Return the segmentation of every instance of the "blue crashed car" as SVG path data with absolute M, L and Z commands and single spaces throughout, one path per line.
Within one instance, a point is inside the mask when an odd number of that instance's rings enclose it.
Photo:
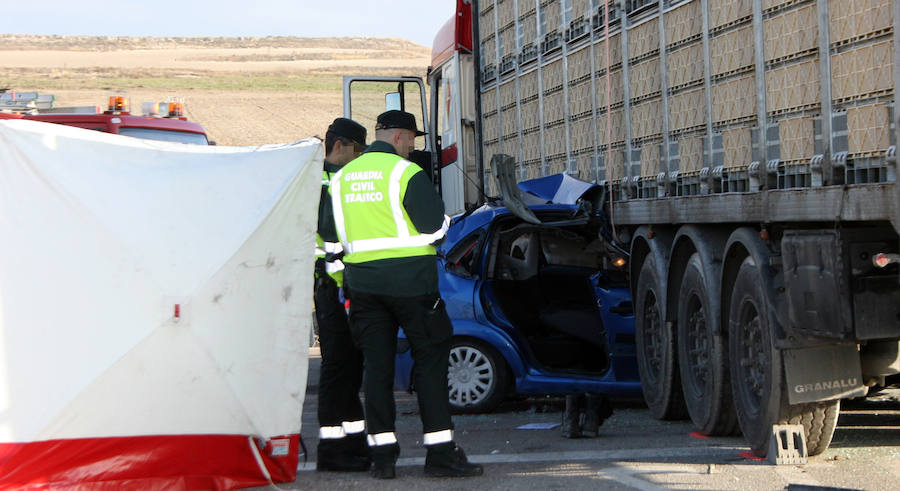
M 438 248 L 440 290 L 453 324 L 454 338 L 449 360 L 448 395 L 451 406 L 457 412 L 489 412 L 510 395 L 559 395 L 588 392 L 621 396 L 639 396 L 641 391 L 635 356 L 634 320 L 630 293 L 625 275 L 627 254 L 612 244 L 602 210 L 603 188 L 562 174 L 520 183 L 515 191 L 500 181 L 506 199 L 489 203 L 471 212 L 454 218 L 444 241 Z M 413 390 L 413 365 L 409 344 L 400 332 L 394 384 L 399 388 Z

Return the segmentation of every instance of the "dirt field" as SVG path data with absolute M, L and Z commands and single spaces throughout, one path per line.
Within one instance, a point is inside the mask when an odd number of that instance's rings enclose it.
M 141 101 L 160 101 L 169 96 L 184 97 L 188 118 L 202 124 L 211 138 L 221 145 L 250 145 L 287 142 L 311 136 L 322 136 L 329 122 L 342 113 L 342 75 L 424 75 L 430 60 L 430 49 L 401 39 L 359 38 L 148 38 L 0 35 L 0 88 L 55 94 L 57 106 L 103 105 L 110 90 L 123 90 L 132 99 L 132 112 L 139 113 Z

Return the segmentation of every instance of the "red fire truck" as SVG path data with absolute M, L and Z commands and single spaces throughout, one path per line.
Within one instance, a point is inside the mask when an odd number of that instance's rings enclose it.
M 205 145 L 214 144 L 208 140 L 205 130 L 201 125 L 188 121 L 184 114 L 184 103 L 174 99 L 161 102 L 142 103 L 143 115 L 131 115 L 128 97 L 120 94 L 110 96 L 106 111 L 98 106 L 54 107 L 55 96 L 33 92 L 19 92 L 6 90 L 0 92 L 0 119 L 23 119 L 60 124 L 145 139 Z

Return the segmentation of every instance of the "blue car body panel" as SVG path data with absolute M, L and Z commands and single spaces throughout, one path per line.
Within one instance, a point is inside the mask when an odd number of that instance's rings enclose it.
M 506 361 L 515 382 L 515 393 L 521 395 L 557 395 L 585 392 L 624 396 L 639 396 L 641 391 L 636 362 L 634 339 L 634 318 L 631 312 L 631 296 L 628 288 L 606 288 L 602 271 L 591 277 L 595 298 L 606 333 L 610 360 L 609 369 L 603 374 L 561 373 L 546 369 L 536 362 L 524 340 L 497 306 L 490 283 L 483 280 L 486 266 L 484 262 L 491 241 L 481 240 L 477 275 L 467 277 L 451 272 L 444 257 L 458 244 L 476 234 L 488 235 L 495 220 L 511 214 L 509 210 L 497 203 L 488 203 L 470 213 L 454 217 L 445 239 L 438 247 L 439 263 L 439 287 L 453 325 L 454 337 L 466 337 L 479 340 L 493 347 Z M 518 185 L 538 200 L 557 201 L 557 203 L 528 205 L 536 214 L 552 212 L 557 215 L 574 217 L 582 209 L 576 203 L 580 196 L 598 187 L 562 174 L 523 182 Z M 397 355 L 395 382 L 397 388 L 407 389 L 411 388 L 413 364 L 409 350 Z M 401 329 L 400 346 L 405 341 Z

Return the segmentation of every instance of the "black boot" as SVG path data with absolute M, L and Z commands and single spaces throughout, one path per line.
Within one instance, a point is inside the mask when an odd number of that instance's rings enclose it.
M 564 438 L 577 438 L 581 436 L 579 398 L 580 400 L 580 395 L 566 395 L 566 405 L 563 413 L 561 433 Z
M 582 429 L 582 434 L 587 437 L 594 437 L 598 436 L 598 429 L 608 417 L 612 415 L 612 407 L 607 398 L 601 395 L 595 394 L 587 394 L 585 403 L 584 418 Z
M 427 476 L 436 477 L 466 477 L 479 476 L 483 474 L 483 466 L 469 462 L 463 450 L 452 441 L 450 442 L 428 446 L 424 470 Z
M 393 444 L 391 445 L 384 445 L 370 448 L 373 466 L 371 474 L 377 479 L 392 479 L 396 477 L 395 464 L 400 452 L 399 444 Z
M 356 455 L 352 450 L 346 437 L 339 439 L 331 439 L 319 440 L 317 448 L 317 460 L 316 467 L 317 471 L 361 472 L 367 471 L 370 466 L 370 461 L 368 457 Z
M 347 440 L 348 451 L 352 454 L 363 458 L 371 462 L 371 455 L 370 448 L 367 441 L 367 436 L 364 431 L 359 433 L 349 434 L 344 438 Z

